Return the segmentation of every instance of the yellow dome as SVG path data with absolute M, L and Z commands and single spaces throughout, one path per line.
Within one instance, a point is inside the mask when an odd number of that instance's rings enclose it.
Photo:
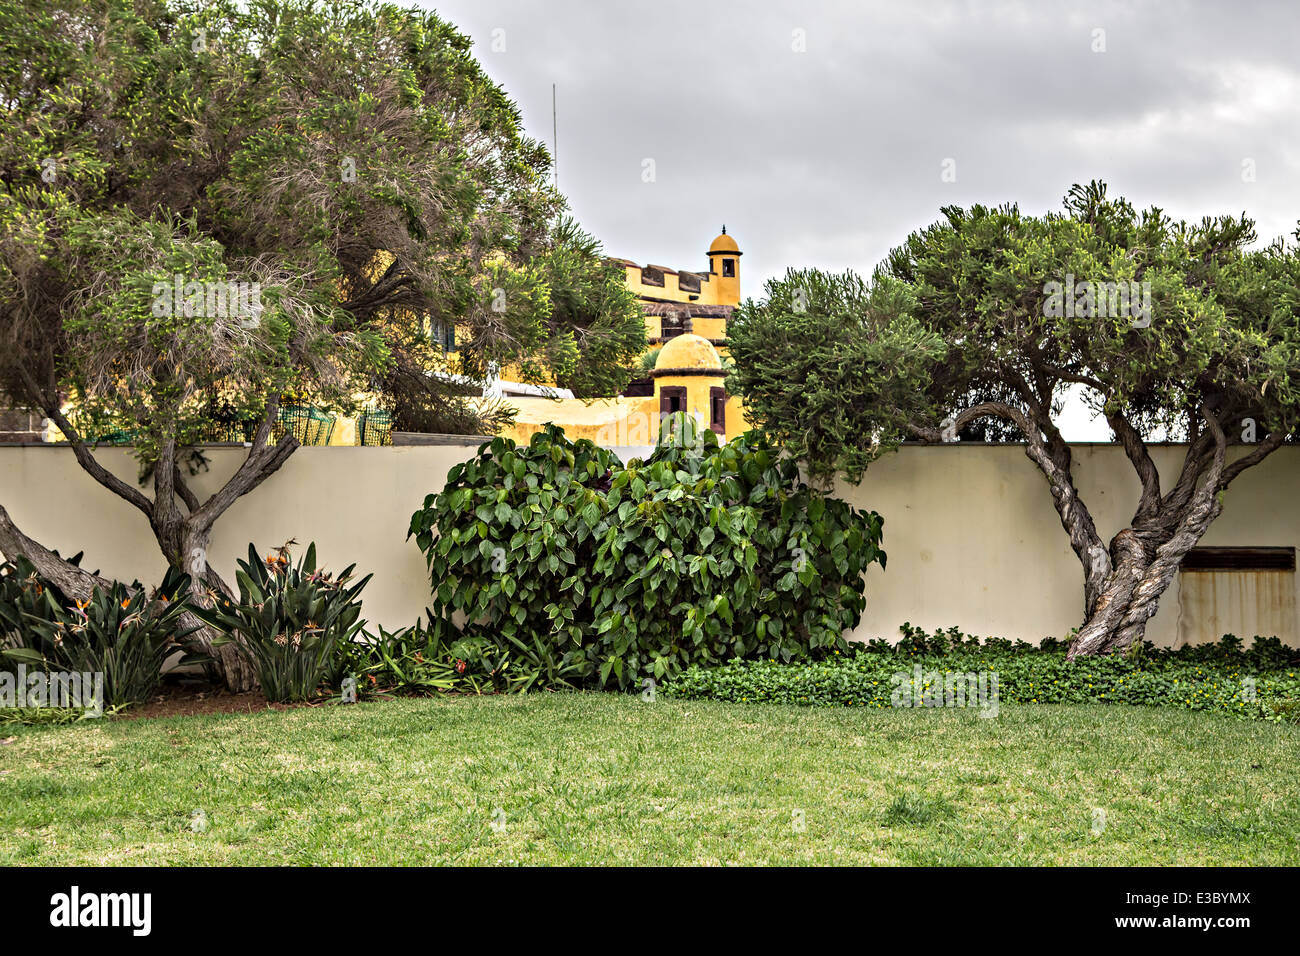
M 708 340 L 698 335 L 687 333 L 669 339 L 661 348 L 656 360 L 655 370 L 680 369 L 715 369 L 721 371 L 722 363 L 717 351 Z
M 721 234 L 714 239 L 709 248 L 709 254 L 722 253 L 729 253 L 740 254 L 739 248 L 734 238 L 726 233 L 724 226 Z

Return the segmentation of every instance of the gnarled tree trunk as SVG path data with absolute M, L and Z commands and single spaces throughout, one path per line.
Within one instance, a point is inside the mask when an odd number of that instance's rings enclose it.
M 1014 424 L 1026 438 L 1026 453 L 1047 479 L 1059 518 L 1084 571 L 1084 622 L 1071 644 L 1068 657 L 1120 653 L 1144 638 L 1145 628 L 1186 555 L 1222 511 L 1222 493 L 1235 478 L 1280 447 L 1285 435 L 1272 434 L 1234 462 L 1227 463 L 1228 442 L 1218 413 L 1208 407 L 1198 410 L 1206 428 L 1202 429 L 1195 420 L 1179 478 L 1171 490 L 1162 495 L 1160 476 L 1146 445 L 1135 428 L 1118 412 L 1107 418 L 1141 482 L 1142 490 L 1131 526 L 1120 531 L 1106 547 L 1096 529 L 1095 522 L 1073 483 L 1071 450 L 1050 419 L 1049 403 L 1027 388 L 1020 389 L 1026 410 L 998 401 L 981 402 L 953 417 L 948 426 L 949 435 L 980 417 L 997 417 Z M 912 428 L 917 435 L 929 441 L 944 440 L 938 429 Z
M 58 393 L 52 388 L 42 392 L 29 377 L 29 393 L 45 399 L 40 407 L 65 434 L 79 465 L 99 483 L 140 510 L 149 521 L 161 551 L 171 566 L 192 575 L 192 599 L 201 607 L 209 607 L 218 596 L 234 596 L 234 592 L 208 564 L 207 549 L 214 523 L 239 497 L 253 490 L 274 473 L 299 446 L 291 433 L 270 444 L 271 428 L 278 415 L 278 400 L 270 402 L 245 459 L 232 477 L 205 501 L 200 501 L 181 475 L 175 440 L 163 441 L 154 468 L 154 495 L 152 499 L 100 465 L 52 396 Z M 109 581 L 74 566 L 21 532 L 13 523 L 4 507 L 0 507 L 0 551 L 10 558 L 21 555 L 30 560 L 39 572 L 72 598 L 84 600 L 96 586 L 107 586 Z M 190 637 L 212 657 L 228 689 L 236 693 L 251 690 L 257 686 L 254 673 L 234 643 L 212 646 L 219 633 L 191 614 L 181 618 L 184 628 L 196 627 Z
M 1071 645 L 1068 657 L 1122 653 L 1144 639 L 1146 623 L 1156 614 L 1161 596 L 1166 592 L 1187 553 L 1196 545 L 1223 509 L 1222 494 L 1234 478 L 1282 445 L 1282 435 L 1271 435 L 1246 455 L 1229 464 L 1227 460 L 1227 438 L 1216 415 L 1202 409 L 1206 430 L 1192 435 L 1179 479 L 1169 494 L 1160 495 L 1159 477 L 1144 445 L 1123 419 L 1114 416 L 1110 422 L 1143 481 L 1143 491 L 1132 527 L 1120 531 L 1112 541 L 1109 551 L 1111 569 L 1100 589 L 1086 597 L 1086 619 Z

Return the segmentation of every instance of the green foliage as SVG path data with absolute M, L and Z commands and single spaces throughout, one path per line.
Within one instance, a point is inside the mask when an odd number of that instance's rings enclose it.
M 137 582 L 130 586 L 114 581 L 107 587 L 96 587 L 86 601 L 68 602 L 54 587 L 40 578 L 26 560 L 21 558 L 0 568 L 0 626 L 5 629 L 2 658 L 9 663 L 23 663 L 41 670 L 103 674 L 105 706 L 119 706 L 146 701 L 159 687 L 163 662 L 186 647 L 184 639 L 190 631 L 182 628 L 180 618 L 191 609 L 188 600 L 190 577 L 171 568 L 160 587 L 150 596 Z
M 871 286 L 852 273 L 836 276 L 812 270 L 791 270 L 783 278 L 767 282 L 765 301 L 746 300 L 728 322 L 728 349 L 734 363 L 727 378 L 727 392 L 744 396 L 749 421 L 778 441 L 791 457 L 806 463 L 814 477 L 829 478 L 839 471 L 856 480 L 869 463 L 896 444 L 911 418 L 930 415 L 927 389 L 933 364 L 942 360 L 947 350 L 941 337 L 912 318 L 913 294 L 905 284 L 883 277 Z
M 867 283 L 856 276 L 794 270 L 767 284 L 763 300 L 746 302 L 728 324 L 729 346 L 736 363 L 728 388 L 744 397 L 750 416 L 821 477 L 841 471 L 856 479 L 873 459 L 905 439 L 938 440 L 948 416 L 983 406 L 966 424 L 994 419 L 1003 427 L 1055 436 L 1052 418 L 1068 390 L 1081 388 L 1084 400 L 1120 429 L 1132 428 L 1141 440 L 1162 432 L 1195 436 L 1209 413 L 1234 442 L 1248 417 L 1257 423 L 1259 440 L 1267 433 L 1292 434 L 1300 420 L 1300 253 L 1280 240 L 1262 249 L 1248 249 L 1255 236 L 1250 220 L 1222 215 L 1193 223 L 1175 222 L 1157 208 L 1138 213 L 1126 200 L 1108 198 L 1101 183 L 1071 189 L 1063 213 L 1029 216 L 1014 206 L 942 209 L 942 220 L 909 236 Z M 1137 284 L 1139 294 L 1124 306 L 1092 284 Z M 1052 285 L 1073 282 L 1073 295 Z
M 535 260 L 541 276 L 551 294 L 547 341 L 572 343 L 572 353 L 560 361 L 555 345 L 550 345 L 549 354 L 558 356 L 548 362 L 558 386 L 570 388 L 578 398 L 617 395 L 627 386 L 647 345 L 645 318 L 636 296 L 627 288 L 623 266 L 603 259 L 599 243 L 567 216 L 554 227 L 545 252 Z
M 36 568 L 25 557 L 19 556 L 14 560 L 0 563 L 0 662 L 21 660 L 36 663 L 44 658 L 44 648 L 38 631 L 32 629 L 31 620 L 41 620 L 53 624 L 57 622 L 59 610 L 72 603 L 56 588 L 40 576 Z M 79 564 L 79 555 L 69 563 Z
M 428 694 L 443 691 L 474 694 L 524 691 L 535 688 L 565 686 L 576 673 L 577 664 L 559 659 L 543 642 L 498 642 L 472 628 L 464 633 L 452 626 L 448 620 L 431 616 L 428 623 L 390 632 L 381 627 L 378 636 L 363 634 L 341 649 L 338 675 L 356 677 L 359 696 Z
M 362 699 L 387 694 L 426 694 L 456 688 L 458 677 L 457 660 L 451 656 L 441 628 L 417 625 L 391 632 L 381 626 L 376 637 L 363 632 L 339 646 L 335 659 L 335 678 L 330 682 L 337 686 L 345 678 L 355 678 L 358 697 Z
M 923 827 L 939 818 L 951 816 L 953 808 L 944 801 L 922 794 L 909 792 L 899 795 L 887 806 L 881 815 L 881 825 L 888 827 Z
M 0 358 L 0 384 L 35 406 L 57 406 L 71 392 L 85 427 L 130 434 L 145 465 L 204 433 L 206 409 L 218 404 L 257 420 L 284 390 L 347 411 L 356 392 L 377 388 L 418 416 L 474 433 L 486 425 L 456 383 L 427 372 L 446 369 L 444 330 L 457 328 L 463 370 L 519 361 L 535 375 L 570 379 L 579 391 L 617 391 L 645 341 L 638 309 L 590 238 L 561 215 L 565 202 L 550 184 L 551 158 L 542 144 L 525 136 L 519 109 L 473 58 L 470 39 L 431 11 L 367 0 L 267 0 L 250 5 L 229 0 L 0 0 L 0 86 L 7 112 L 0 154 L 0 329 L 12 346 Z M 258 316 L 214 314 L 212 285 L 234 281 L 260 283 L 262 311 Z
M 97 715 L 83 708 L 17 707 L 13 708 L 0 708 L 0 726 L 67 726 L 90 720 L 97 720 L 115 713 L 121 708 L 105 708 L 102 714 Z
M 1146 644 L 1139 655 L 1080 658 L 1066 661 L 1066 642 L 1047 639 L 1041 645 L 967 637 L 955 628 L 930 635 L 905 623 L 903 639 L 892 645 L 880 639 L 820 662 L 781 664 L 764 661 L 733 661 L 717 668 L 693 667 L 662 688 L 666 697 L 801 705 L 891 708 L 897 687 L 911 688 L 918 667 L 922 675 L 920 689 L 940 687 L 948 674 L 996 673 L 998 705 L 1077 703 L 1123 704 L 1205 710 L 1245 719 L 1295 721 L 1300 708 L 1300 654 L 1273 638 L 1258 638 L 1246 652 L 1237 638 L 1228 634 L 1218 643 L 1169 650 Z
M 337 578 L 316 566 L 315 544 L 311 544 L 296 565 L 290 563 L 289 543 L 260 560 L 254 545 L 250 544 L 248 561 L 240 560 L 236 575 L 239 591 L 238 602 L 220 596 L 213 607 L 195 612 L 205 621 L 226 634 L 213 644 L 234 643 L 255 671 L 264 694 L 271 702 L 313 699 L 326 679 L 337 672 L 337 649 L 351 641 L 363 628 L 359 595 L 372 576 L 368 575 L 349 587 L 355 565 L 348 566 Z
M 579 685 L 632 687 L 674 675 L 692 663 L 715 663 L 734 657 L 788 660 L 816 657 L 844 646 L 842 632 L 856 625 L 865 606 L 862 575 L 869 564 L 886 562 L 880 543 L 882 521 L 805 486 L 795 465 L 762 439 L 751 435 L 719 448 L 716 437 L 685 416 L 667 430 L 671 439 L 646 460 L 622 465 L 614 454 L 585 440 L 570 442 L 552 425 L 523 448 L 501 437 L 481 447 L 478 458 L 450 470 L 443 492 L 429 495 L 412 519 L 410 532 L 426 555 L 434 588 L 433 615 L 448 620 L 463 612 L 470 632 L 491 641 L 529 674 L 517 687 Z

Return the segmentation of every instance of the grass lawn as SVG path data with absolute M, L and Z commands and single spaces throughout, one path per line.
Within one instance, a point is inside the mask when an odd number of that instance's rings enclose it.
M 783 864 L 1300 864 L 1300 727 L 1236 721 L 1201 713 L 1119 706 L 1076 705 L 1004 707 L 996 720 L 959 710 L 860 710 L 639 699 L 615 694 L 537 694 L 524 697 L 413 699 L 351 706 L 8 730 L 16 739 L 0 748 L 0 864 Z

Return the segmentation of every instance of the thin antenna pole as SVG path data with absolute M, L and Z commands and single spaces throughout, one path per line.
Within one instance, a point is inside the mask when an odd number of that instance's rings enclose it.
M 554 82 L 552 86 L 553 98 L 553 185 L 558 189 L 558 149 L 556 97 L 556 85 Z

